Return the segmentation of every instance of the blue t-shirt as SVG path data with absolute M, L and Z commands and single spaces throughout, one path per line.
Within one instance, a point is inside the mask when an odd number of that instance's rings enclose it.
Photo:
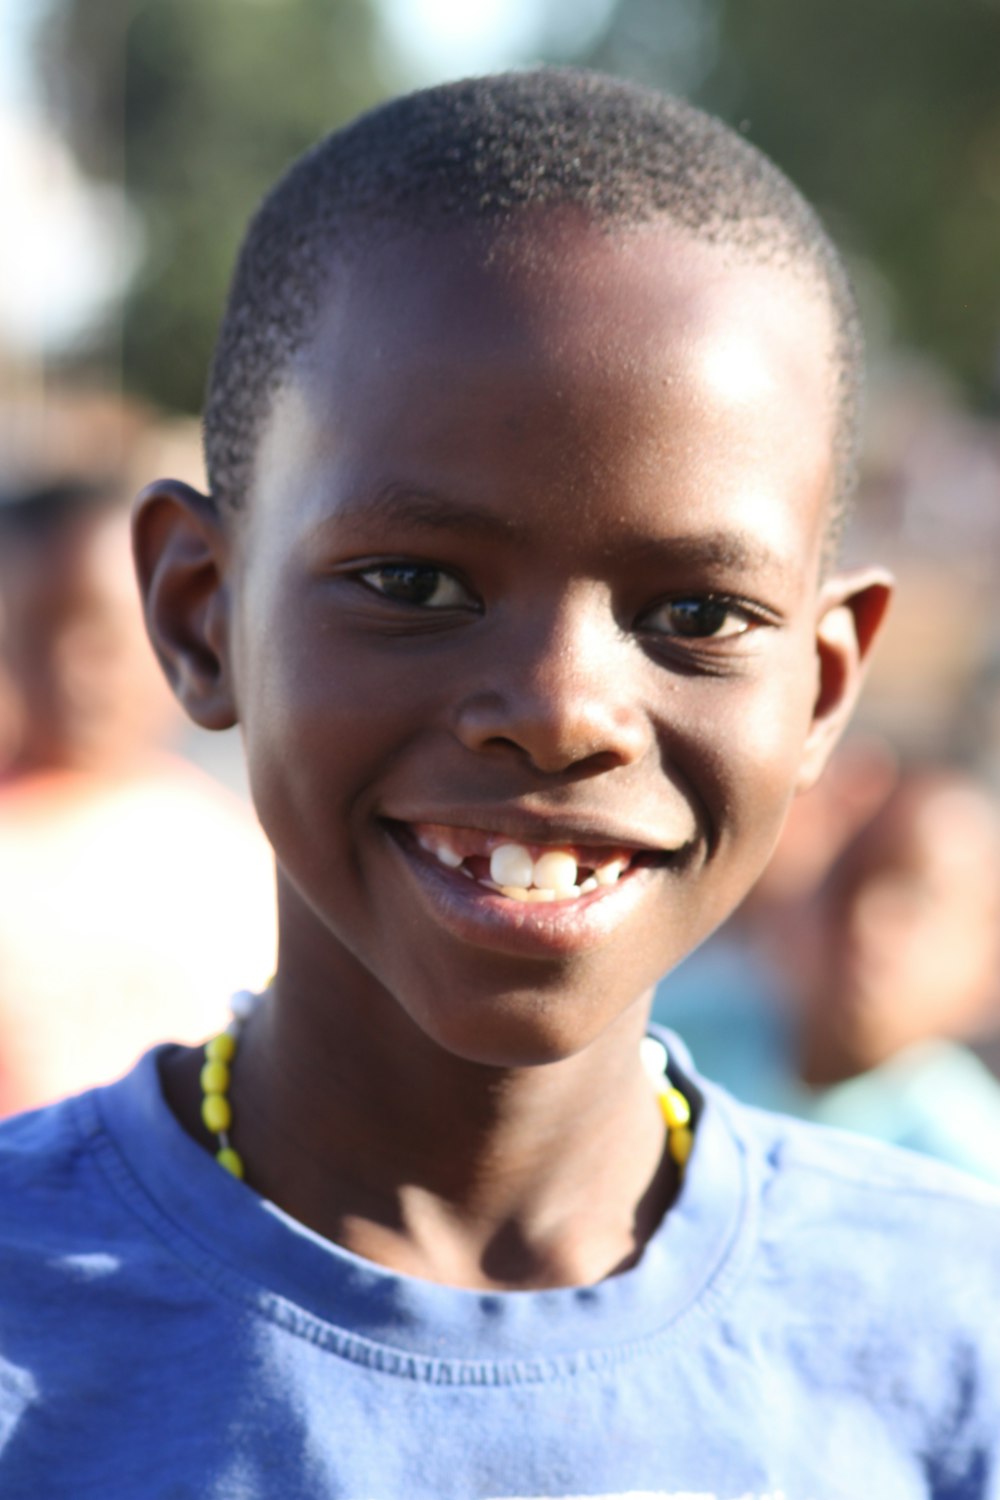
M 635 1268 L 592 1287 L 495 1294 L 444 1287 L 393 1273 L 328 1244 L 223 1172 L 182 1130 L 163 1101 L 154 1052 L 121 1082 L 0 1126 L 0 1494 L 7 1500 L 328 1500 L 484 1500 L 496 1497 L 670 1497 L 674 1500 L 996 1500 L 1000 1495 L 1000 1193 L 911 1155 L 745 1108 L 709 1085 L 683 1190 Z

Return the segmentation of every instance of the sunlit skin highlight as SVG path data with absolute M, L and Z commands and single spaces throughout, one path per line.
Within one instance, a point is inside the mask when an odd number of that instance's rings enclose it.
M 153 487 L 138 510 L 137 549 L 154 639 L 183 702 L 201 723 L 242 725 L 256 807 L 277 852 L 281 949 L 275 993 L 248 1027 L 233 1088 L 242 1151 L 255 1186 L 324 1235 L 400 1270 L 472 1287 L 586 1284 L 632 1262 L 677 1190 L 651 1090 L 637 1059 L 651 985 L 728 914 L 765 865 L 794 791 L 816 777 L 849 710 L 888 593 L 881 575 L 820 576 L 832 480 L 831 326 L 824 298 L 798 277 L 696 242 L 665 223 L 612 235 L 550 211 L 487 246 L 468 231 L 397 236 L 338 268 L 330 299 L 262 434 L 254 490 L 241 513 L 220 519 L 179 486 Z M 421 825 L 479 831 L 533 846 L 641 846 L 646 852 L 614 887 L 565 903 L 517 904 L 446 868 L 406 833 Z M 196 1134 L 194 1062 L 181 1058 L 168 1079 L 174 1106 Z

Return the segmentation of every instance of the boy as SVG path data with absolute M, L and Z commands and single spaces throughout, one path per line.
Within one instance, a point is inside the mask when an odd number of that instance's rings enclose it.
M 6 1493 L 141 1496 L 598 1496 L 977 1497 L 998 1494 L 997 1198 L 931 1168 L 746 1111 L 691 1077 L 671 1039 L 668 1080 L 651 1081 L 640 1059 L 651 985 L 737 902 L 766 861 L 792 794 L 816 776 L 848 712 L 889 592 L 881 573 L 834 574 L 826 564 L 832 516 L 849 483 L 858 353 L 847 287 L 820 228 L 791 187 L 745 143 L 690 108 L 608 79 L 557 71 L 456 84 L 387 105 L 319 146 L 277 188 L 250 228 L 220 339 L 205 423 L 212 495 L 163 482 L 140 498 L 135 546 L 152 639 L 179 699 L 201 725 L 242 724 L 257 809 L 277 853 L 281 953 L 274 985 L 209 1055 L 167 1048 L 113 1088 L 7 1128 L 5 1334 Z

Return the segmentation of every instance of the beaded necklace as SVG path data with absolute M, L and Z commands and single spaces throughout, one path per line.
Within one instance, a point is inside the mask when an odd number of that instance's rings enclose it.
M 223 1168 L 242 1180 L 246 1171 L 241 1157 L 231 1144 L 232 1110 L 228 1095 L 233 1061 L 243 1026 L 262 997 L 246 990 L 235 993 L 231 1001 L 231 1019 L 227 1027 L 206 1044 L 200 1078 L 202 1092 L 201 1117 L 206 1127 L 218 1140 L 216 1159 Z M 694 1139 L 690 1104 L 684 1094 L 668 1079 L 668 1049 L 656 1038 L 646 1035 L 640 1045 L 640 1055 L 645 1070 L 654 1086 L 667 1132 L 667 1146 L 671 1159 L 682 1174 L 690 1155 Z
M 233 995 L 230 1002 L 231 1019 L 226 1029 L 208 1041 L 204 1049 L 205 1060 L 200 1075 L 202 1093 L 201 1116 L 206 1128 L 217 1137 L 219 1148 L 216 1153 L 216 1161 L 234 1176 L 242 1180 L 246 1174 L 241 1156 L 231 1145 L 229 1134 L 232 1122 L 232 1110 L 228 1095 L 231 1078 L 231 1066 L 244 1023 L 259 1003 L 261 995 L 243 989 Z

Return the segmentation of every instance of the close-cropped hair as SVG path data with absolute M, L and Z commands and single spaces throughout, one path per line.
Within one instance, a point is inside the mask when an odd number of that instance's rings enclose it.
M 433 231 L 468 225 L 500 230 L 524 210 L 574 205 L 595 224 L 613 231 L 665 218 L 704 242 L 729 246 L 749 259 L 805 276 L 826 295 L 832 314 L 831 388 L 836 410 L 831 534 L 838 532 L 855 483 L 863 352 L 855 299 L 842 261 L 813 209 L 779 169 L 741 135 L 683 100 L 622 80 L 576 69 L 546 68 L 449 83 L 391 100 L 323 139 L 291 166 L 257 208 L 240 251 L 214 355 L 203 422 L 210 492 L 217 505 L 239 508 L 249 490 L 258 436 L 291 361 L 312 333 L 323 298 L 333 286 L 337 259 L 380 235 L 407 229 Z

